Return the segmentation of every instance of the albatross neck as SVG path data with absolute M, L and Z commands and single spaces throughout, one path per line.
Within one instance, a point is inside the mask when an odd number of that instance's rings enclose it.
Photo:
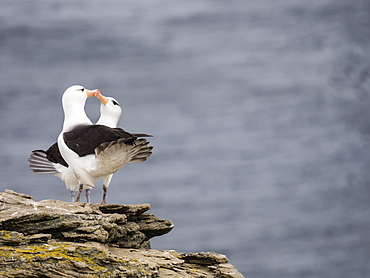
M 90 119 L 87 116 L 84 109 L 85 103 L 86 102 L 63 102 L 63 107 L 65 118 L 64 117 L 63 130 L 65 132 L 69 131 L 74 127 L 80 125 L 91 125 L 92 123 Z
M 119 120 L 114 117 L 112 117 L 101 115 L 97 123 L 95 124 L 102 125 L 103 125 L 113 128 L 117 127 L 118 121 Z

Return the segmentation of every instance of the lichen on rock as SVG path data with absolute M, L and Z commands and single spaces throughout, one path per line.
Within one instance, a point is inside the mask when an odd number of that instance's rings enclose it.
M 172 221 L 161 219 L 152 214 L 147 212 L 150 208 L 150 204 L 128 205 L 102 205 L 78 203 L 71 203 L 54 200 L 44 200 L 36 203 L 31 196 L 7 190 L 0 194 L 0 277 L 24 278 L 29 277 L 79 277 L 83 278 L 92 277 L 229 277 L 243 277 L 227 260 L 226 256 L 211 252 L 193 253 L 179 253 L 175 251 L 163 251 L 150 249 L 150 238 L 168 233 L 173 227 Z

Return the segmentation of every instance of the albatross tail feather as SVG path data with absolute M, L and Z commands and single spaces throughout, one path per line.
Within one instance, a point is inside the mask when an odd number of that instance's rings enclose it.
M 61 172 L 59 171 L 55 168 L 54 163 L 48 160 L 46 152 L 42 150 L 33 150 L 28 160 L 29 164 L 29 169 L 33 171 L 33 173 L 38 174 L 56 174 Z

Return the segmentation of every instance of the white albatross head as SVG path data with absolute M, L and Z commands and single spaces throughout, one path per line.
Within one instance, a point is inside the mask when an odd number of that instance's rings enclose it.
M 73 85 L 66 89 L 62 97 L 62 104 L 64 112 L 65 118 L 63 128 L 64 132 L 68 130 L 74 126 L 84 124 L 93 124 L 87 116 L 84 109 L 87 98 L 92 97 L 99 93 L 100 95 L 100 90 L 97 89 L 93 90 L 89 90 L 80 85 Z
M 116 99 L 112 97 L 107 97 L 103 96 L 100 92 L 95 95 L 99 100 L 101 102 L 100 111 L 100 117 L 97 123 L 95 124 L 104 125 L 113 128 L 117 127 L 118 122 L 122 113 L 122 109 L 121 109 L 120 105 Z

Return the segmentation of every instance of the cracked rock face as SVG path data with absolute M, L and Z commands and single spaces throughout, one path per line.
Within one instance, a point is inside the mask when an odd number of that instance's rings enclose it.
M 92 241 L 119 247 L 128 248 L 150 248 L 150 238 L 168 233 L 174 227 L 171 221 L 158 218 L 150 213 L 144 213 L 151 208 L 149 204 L 129 205 L 98 205 L 87 203 L 71 203 L 54 200 L 44 200 L 36 203 L 31 196 L 14 192 L 10 190 L 7 190 L 0 195 L 0 230 L 16 231 L 26 235 L 47 234 L 51 234 L 53 239 L 57 239 L 65 241 L 83 242 Z
M 61 277 L 164 277 L 210 277 L 239 278 L 243 277 L 228 261 L 226 256 L 212 252 L 192 253 L 179 253 L 175 251 L 162 251 L 150 249 L 150 238 L 168 233 L 173 227 L 172 221 L 158 218 L 152 214 L 147 212 L 150 208 L 150 204 L 128 205 L 99 205 L 80 203 L 71 203 L 54 200 L 44 200 L 36 203 L 31 196 L 7 190 L 0 194 L 0 277 L 12 277 L 16 278 L 35 277 L 48 277 L 52 278 Z

